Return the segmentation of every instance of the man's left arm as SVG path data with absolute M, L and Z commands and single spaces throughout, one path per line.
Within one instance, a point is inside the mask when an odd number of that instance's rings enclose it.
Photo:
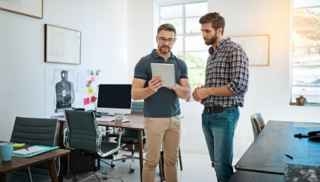
M 242 48 L 238 48 L 232 53 L 231 72 L 232 76 L 231 80 L 232 81 L 227 84 L 228 89 L 235 95 L 241 95 L 245 93 L 247 91 L 249 78 L 249 70 L 248 65 L 249 67 L 249 62 L 248 58 L 246 54 Z
M 186 64 L 184 63 L 186 62 L 181 62 L 180 66 L 181 72 L 181 73 L 178 84 L 172 87 L 172 89 L 177 95 L 179 97 L 186 100 L 186 101 L 190 101 L 189 100 L 191 96 L 191 90 L 190 85 L 188 79 L 188 69 Z

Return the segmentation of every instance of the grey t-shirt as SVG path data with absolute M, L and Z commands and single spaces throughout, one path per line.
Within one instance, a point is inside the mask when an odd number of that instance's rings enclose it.
M 169 117 L 176 116 L 180 114 L 180 109 L 179 100 L 175 92 L 170 89 L 165 87 L 161 87 L 156 93 L 150 96 L 144 100 L 144 117 Z M 170 58 L 165 63 L 165 60 L 157 54 L 156 50 L 153 50 L 152 53 L 144 57 L 139 61 L 135 67 L 134 76 L 135 78 L 142 79 L 146 81 L 145 87 L 149 86 L 148 85 L 148 81 L 152 79 L 151 64 L 152 63 L 175 64 L 175 77 L 176 83 L 179 83 L 180 79 L 184 78 L 188 78 L 187 73 L 187 67 L 184 61 L 171 54 Z

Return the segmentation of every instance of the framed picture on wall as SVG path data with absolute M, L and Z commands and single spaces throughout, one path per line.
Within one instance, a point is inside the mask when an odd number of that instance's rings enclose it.
M 253 34 L 251 35 L 230 35 L 231 39 L 241 45 L 244 50 L 246 53 L 249 59 L 249 65 L 252 66 L 269 66 L 270 64 L 270 36 L 267 34 Z
M 32 17 L 42 19 L 43 17 L 43 0 L 0 0 L 0 9 L 3 10 L 15 13 Z
M 76 64 L 81 64 L 81 32 L 77 30 L 72 29 L 58 26 L 54 25 L 45 24 L 44 32 L 45 34 L 45 48 L 44 52 L 45 58 L 44 57 L 45 62 L 49 63 L 53 63 Z

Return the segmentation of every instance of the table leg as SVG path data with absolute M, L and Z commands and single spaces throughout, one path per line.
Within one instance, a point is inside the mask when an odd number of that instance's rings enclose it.
M 65 147 L 64 144 L 64 121 L 59 121 L 58 124 L 59 131 L 58 140 L 58 145 L 64 148 Z
M 69 157 L 70 153 L 68 153 L 68 154 L 59 158 L 58 157 L 58 161 L 60 166 L 59 174 L 58 175 L 57 173 L 58 177 L 59 182 L 63 182 L 64 174 L 67 178 L 68 177 L 69 167 L 68 169 Z
M 5 173 L 1 173 L 0 176 L 0 182 L 7 182 L 6 175 Z
M 68 153 L 66 157 L 67 157 L 67 177 L 69 178 L 71 175 L 71 153 L 72 152 Z
M 52 158 L 52 160 L 48 160 L 48 171 L 51 178 L 52 182 L 58 182 L 58 178 L 56 168 L 55 162 Z
M 142 182 L 143 166 L 143 130 L 140 130 L 139 135 L 140 135 L 139 138 L 139 151 L 140 167 L 140 178 L 141 182 Z
M 180 171 L 183 171 L 182 158 L 181 154 L 181 150 L 180 147 L 178 153 L 179 157 Z
M 160 177 L 160 181 L 163 182 L 165 181 L 164 166 L 164 152 L 162 151 L 160 151 L 160 155 L 159 166 Z

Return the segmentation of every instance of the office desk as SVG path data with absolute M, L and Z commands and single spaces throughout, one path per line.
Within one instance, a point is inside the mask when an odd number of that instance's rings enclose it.
M 236 165 L 236 169 L 240 171 L 250 171 L 257 172 L 278 174 L 282 175 L 285 173 L 285 169 L 288 163 L 304 164 L 311 165 L 320 165 L 320 143 L 310 141 L 306 138 L 299 139 L 294 137 L 294 134 L 299 133 L 305 134 L 310 131 L 316 130 L 320 130 L 320 123 L 294 122 L 273 121 L 269 121 L 266 126 L 258 137 L 256 141 L 252 144 L 239 161 Z M 289 154 L 292 158 L 288 157 Z
M 69 150 L 60 149 L 52 151 L 29 158 L 18 158 L 14 157 L 10 162 L 2 163 L 0 166 L 0 182 L 6 182 L 6 174 L 10 172 L 16 171 L 16 170 L 24 168 L 46 161 L 48 162 L 48 171 L 51 178 L 53 182 L 58 182 L 58 178 L 55 165 L 54 158 L 64 156 L 68 154 Z
M 143 160 L 143 140 L 144 122 L 144 116 L 141 114 L 132 114 L 128 116 L 128 118 L 129 122 L 118 124 L 116 122 L 112 121 L 110 121 L 110 117 L 106 116 L 107 117 L 103 116 L 95 119 L 100 126 L 113 127 L 120 128 L 137 130 L 139 133 L 139 152 L 140 170 L 140 178 L 141 182 L 142 182 L 142 178 Z

